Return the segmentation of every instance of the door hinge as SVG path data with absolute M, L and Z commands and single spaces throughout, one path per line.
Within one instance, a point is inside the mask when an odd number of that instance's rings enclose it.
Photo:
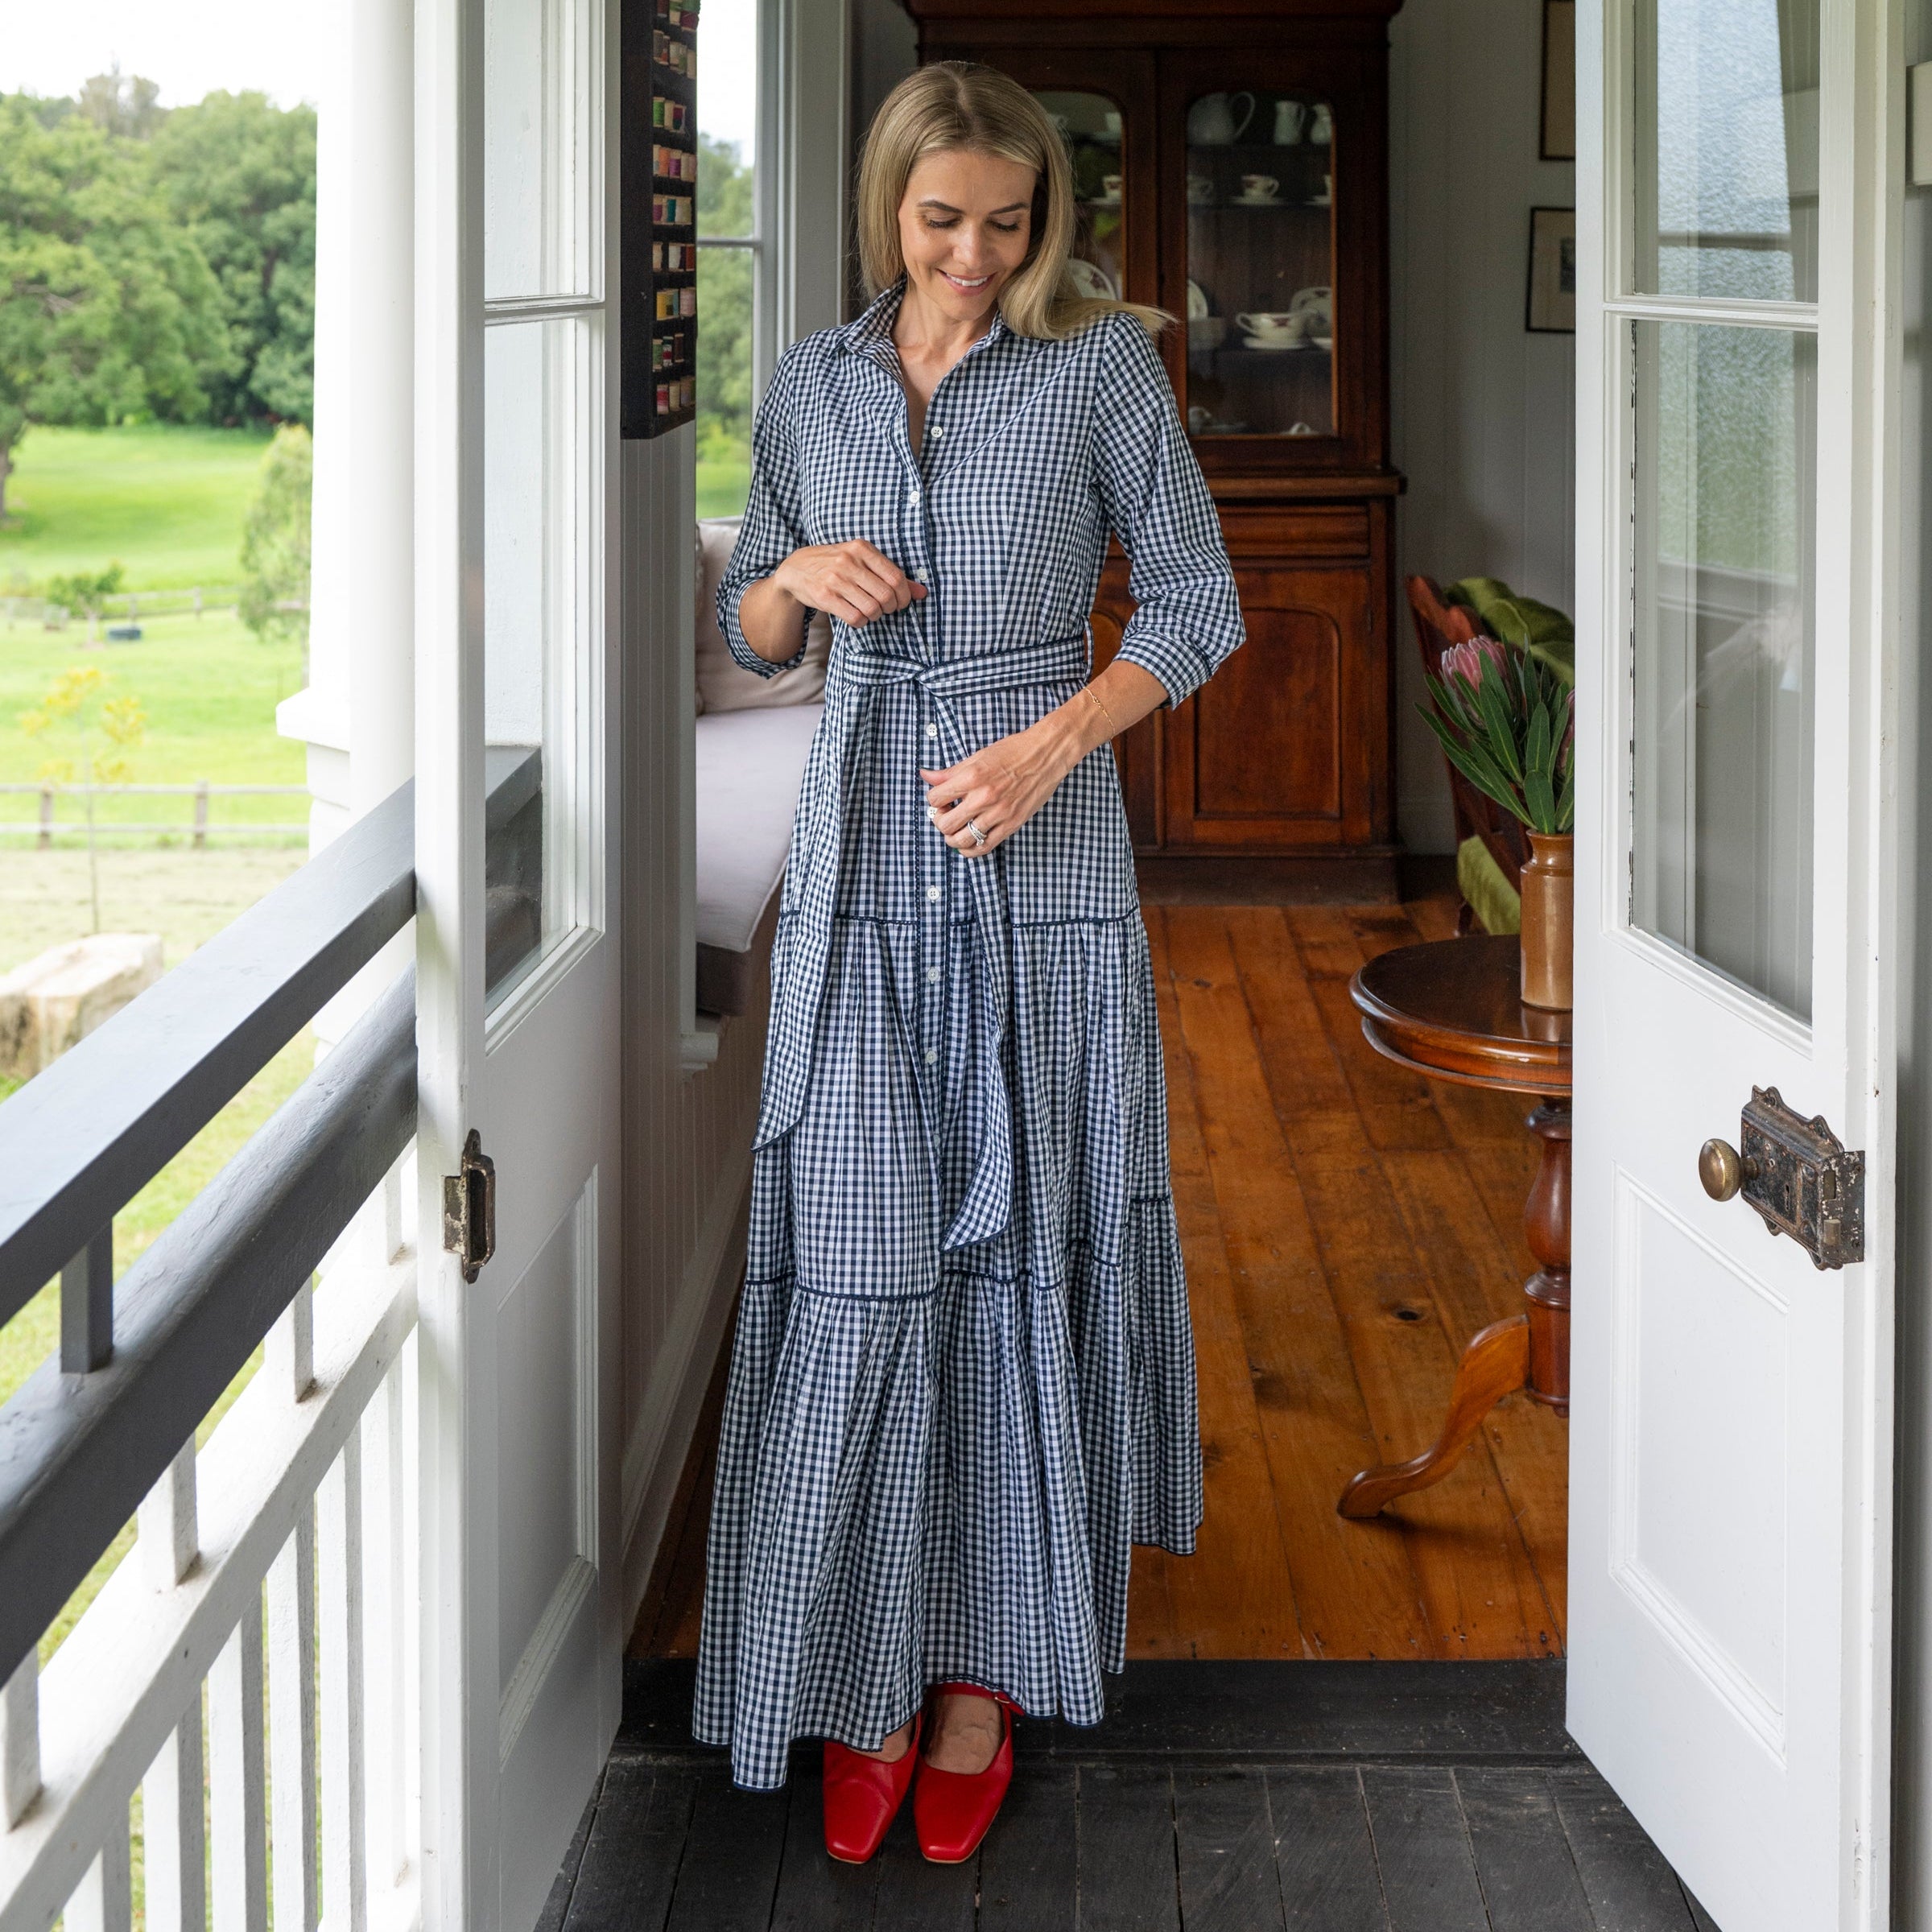
M 465 1283 L 474 1283 L 484 1265 L 493 1257 L 495 1244 L 495 1173 L 493 1162 L 482 1153 L 479 1133 L 473 1127 L 464 1143 L 458 1174 L 444 1177 L 444 1249 L 459 1257 Z
M 1847 1150 L 1822 1115 L 1806 1120 L 1788 1107 L 1777 1088 L 1753 1088 L 1752 1099 L 1741 1111 L 1740 1147 L 1734 1149 L 1720 1139 L 1707 1141 L 1699 1159 L 1700 1179 L 1712 1199 L 1728 1200 L 1740 1192 L 1773 1234 L 1787 1234 L 1805 1249 L 1818 1269 L 1833 1269 L 1863 1261 L 1864 1154 Z

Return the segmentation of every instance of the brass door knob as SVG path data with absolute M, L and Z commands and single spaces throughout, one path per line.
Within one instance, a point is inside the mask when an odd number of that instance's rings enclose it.
M 1757 1164 L 1743 1158 L 1733 1146 L 1719 1137 L 1704 1142 L 1698 1159 L 1699 1177 L 1707 1194 L 1715 1201 L 1727 1201 L 1736 1196 Z

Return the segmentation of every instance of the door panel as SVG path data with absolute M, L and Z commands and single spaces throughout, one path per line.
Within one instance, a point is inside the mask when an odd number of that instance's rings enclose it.
M 1342 721 L 1361 716 L 1364 700 L 1355 682 L 1364 675 L 1370 654 L 1371 599 L 1368 573 L 1358 568 L 1265 568 L 1241 562 L 1245 642 L 1211 682 L 1175 711 L 1165 733 L 1167 844 L 1308 847 L 1359 840 L 1368 836 L 1368 803 L 1361 794 L 1361 766 Z
M 1888 1923 L 1893 986 L 1889 925 L 1896 568 L 1885 434 L 1897 413 L 1899 351 L 1893 286 L 1902 67 L 1890 56 L 1896 0 L 1784 0 L 1742 10 L 1711 0 L 1588 0 L 1579 9 L 1577 770 L 1569 1727 L 1724 1932 L 1874 1932 Z M 1699 1172 L 1706 1140 L 1741 1143 L 1740 1111 L 1762 1088 L 1864 1154 L 1864 1258 L 1827 1269 Z
M 621 1700 L 621 1583 L 613 1557 L 617 1510 L 617 1224 L 619 990 L 614 892 L 616 602 L 612 589 L 615 383 L 607 374 L 603 263 L 613 215 L 603 195 L 606 52 L 615 29 L 605 0 L 423 0 L 418 9 L 417 811 L 418 1049 L 422 1226 L 444 1229 L 444 1188 L 473 1141 L 493 1167 L 493 1251 L 425 1253 L 420 1277 L 424 1629 L 424 1925 L 428 1932 L 525 1932 L 534 1924 L 615 1731 Z

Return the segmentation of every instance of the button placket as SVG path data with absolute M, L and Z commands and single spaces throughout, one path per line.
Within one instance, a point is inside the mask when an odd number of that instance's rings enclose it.
M 943 1046 L 944 1026 L 944 951 L 947 935 L 948 849 L 928 823 L 921 844 L 920 956 L 921 973 L 916 994 L 919 1038 L 931 1118 L 935 1121 L 940 1117 L 942 1096 L 936 1071 Z M 941 766 L 938 724 L 932 716 L 933 699 L 920 688 L 922 765 L 930 770 Z

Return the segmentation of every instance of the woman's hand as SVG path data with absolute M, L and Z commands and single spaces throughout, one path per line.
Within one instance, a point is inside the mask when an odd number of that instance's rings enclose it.
M 1055 710 L 1025 730 L 997 741 L 944 770 L 920 770 L 928 785 L 928 816 L 949 844 L 971 857 L 990 852 L 1035 815 L 1091 747 L 1071 717 Z M 985 837 L 976 840 L 969 823 Z
M 772 580 L 803 606 L 828 612 L 855 628 L 884 615 L 902 610 L 927 595 L 926 587 L 907 576 L 896 564 L 865 540 L 853 539 L 836 544 L 803 547 L 793 551 L 773 573 Z

